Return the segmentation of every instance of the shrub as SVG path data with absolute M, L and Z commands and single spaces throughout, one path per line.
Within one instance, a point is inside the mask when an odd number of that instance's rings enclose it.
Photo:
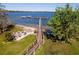
M 13 41 L 14 40 L 14 36 L 9 32 L 6 32 L 5 35 L 6 40 L 9 41 Z

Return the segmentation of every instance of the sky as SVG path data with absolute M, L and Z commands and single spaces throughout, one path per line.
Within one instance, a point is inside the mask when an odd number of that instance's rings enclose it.
M 9 10 L 13 10 L 26 11 L 55 11 L 55 8 L 59 7 L 63 7 L 67 4 L 63 3 L 57 3 L 59 4 L 55 3 L 2 3 L 2 5 L 5 5 L 6 9 Z M 79 4 L 78 3 L 74 3 L 69 5 L 72 6 L 74 8 L 75 8 L 79 7 Z

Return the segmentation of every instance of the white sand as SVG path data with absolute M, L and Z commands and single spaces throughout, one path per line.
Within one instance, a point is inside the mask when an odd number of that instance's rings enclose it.
M 34 30 L 32 31 L 36 30 L 36 28 L 23 25 L 15 25 L 22 28 L 25 30 L 29 30 L 27 29 L 32 30 Z

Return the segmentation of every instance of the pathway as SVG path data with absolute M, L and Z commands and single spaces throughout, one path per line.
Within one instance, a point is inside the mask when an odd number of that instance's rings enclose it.
M 38 47 L 39 48 L 43 42 L 43 38 L 42 35 L 43 37 L 42 32 L 42 27 L 41 20 L 41 16 L 39 19 L 39 25 L 37 35 L 37 39 L 28 50 L 27 55 L 31 55 L 35 54 L 35 53 Z

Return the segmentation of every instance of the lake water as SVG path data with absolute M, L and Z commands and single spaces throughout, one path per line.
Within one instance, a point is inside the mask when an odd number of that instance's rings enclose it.
M 30 16 L 34 17 L 39 16 L 43 16 L 48 17 L 48 19 L 42 20 L 42 25 L 45 26 L 46 26 L 48 21 L 54 14 L 53 12 L 8 12 L 8 14 L 10 17 L 12 21 L 13 22 L 17 24 L 28 25 L 37 25 L 38 23 L 38 19 L 33 19 L 35 18 L 31 19 L 27 19 L 19 18 L 17 17 L 24 16 Z

